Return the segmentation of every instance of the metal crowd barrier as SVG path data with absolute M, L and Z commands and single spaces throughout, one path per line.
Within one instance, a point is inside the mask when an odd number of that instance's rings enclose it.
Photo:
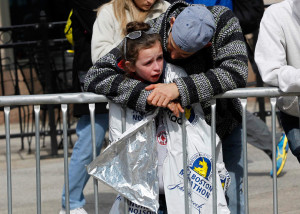
M 64 155 L 64 175 L 66 199 L 66 213 L 70 214 L 69 201 L 68 159 L 67 124 L 67 114 L 68 104 L 79 103 L 89 103 L 89 107 L 91 120 L 93 151 L 93 158 L 96 158 L 95 123 L 95 103 L 100 102 L 107 102 L 107 98 L 101 95 L 97 95 L 92 93 L 67 93 L 65 94 L 24 95 L 4 96 L 0 97 L 0 107 L 4 106 L 5 120 L 6 150 L 7 178 L 7 201 L 8 213 L 12 214 L 12 190 L 10 136 L 10 106 L 30 105 L 34 105 L 35 120 L 36 162 L 36 178 L 37 214 L 42 213 L 41 208 L 41 185 L 40 156 L 40 145 L 39 126 L 40 104 L 61 104 L 61 109 L 63 117 Z M 216 156 L 215 152 L 216 144 L 216 99 L 231 98 L 240 98 L 242 105 L 243 115 L 243 120 L 242 124 L 243 130 L 243 152 L 244 166 L 244 188 L 245 210 L 245 214 L 249 214 L 248 191 L 248 171 L 247 154 L 246 119 L 247 97 L 271 97 L 272 124 L 273 160 L 273 171 L 276 172 L 276 149 L 275 134 L 276 120 L 275 113 L 277 97 L 282 96 L 299 96 L 300 93 L 283 93 L 277 88 L 269 87 L 263 88 L 250 88 L 236 89 L 214 97 L 211 101 L 212 119 L 211 129 L 213 133 L 211 147 L 212 147 L 213 173 L 213 186 L 216 186 Z M 278 214 L 277 176 L 276 173 L 273 174 L 273 213 Z M 184 173 L 185 195 L 185 214 L 189 213 L 187 184 L 188 182 L 187 173 Z M 94 178 L 94 187 L 95 213 L 98 214 L 98 182 Z M 213 188 L 213 214 L 217 214 L 217 197 L 216 188 Z M 185 142 L 185 133 L 183 133 L 183 158 L 184 166 L 187 165 L 187 158 Z

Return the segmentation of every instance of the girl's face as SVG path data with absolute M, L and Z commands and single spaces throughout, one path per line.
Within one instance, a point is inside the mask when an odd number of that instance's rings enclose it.
M 135 75 L 139 78 L 143 80 L 145 80 L 149 82 L 154 83 L 158 81 L 162 73 L 163 65 L 163 53 L 161 45 L 159 41 L 157 41 L 151 48 L 145 49 L 141 49 L 139 52 L 135 65 L 130 65 L 130 61 L 126 61 L 126 62 L 128 66 L 127 66 L 130 72 L 135 72 Z
M 141 10 L 146 11 L 150 10 L 153 5 L 156 1 L 157 0 L 133 0 L 136 6 Z

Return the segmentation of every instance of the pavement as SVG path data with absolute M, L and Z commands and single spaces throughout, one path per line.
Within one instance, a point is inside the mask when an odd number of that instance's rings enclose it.
M 21 143 L 19 138 L 13 138 L 11 142 L 12 192 L 12 213 L 29 214 L 36 213 L 36 189 L 35 185 L 36 181 L 35 168 L 35 146 L 34 137 L 31 141 L 32 154 L 28 154 L 28 139 L 25 139 L 25 149 L 20 152 Z M 269 214 L 273 213 L 273 183 L 270 176 L 271 162 L 268 156 L 263 152 L 248 144 L 248 156 L 249 208 L 250 214 Z M 58 213 L 61 206 L 61 196 L 64 180 L 63 151 L 59 149 L 57 157 L 51 157 L 50 140 L 46 138 L 45 148 L 41 146 L 41 185 L 42 189 L 41 194 L 42 205 L 41 212 L 47 214 Z M 280 177 L 278 177 L 278 214 L 300 214 L 300 170 L 299 163 L 289 150 L 286 164 Z M 0 140 L 0 213 L 7 213 L 7 192 L 6 188 L 7 184 L 6 171 L 6 145 L 5 140 Z M 108 214 L 111 206 L 115 198 L 116 194 L 112 189 L 99 182 L 99 214 Z M 84 207 L 90 214 L 94 214 L 94 196 L 92 179 L 90 179 L 84 191 L 86 198 L 86 206 Z M 11 124 L 11 133 L 18 132 L 19 124 Z M 248 105 L 248 111 L 254 111 L 258 107 L 254 105 Z M 4 125 L 0 126 L 0 134 L 4 134 Z M 270 117 L 266 123 L 270 125 Z M 75 142 L 76 136 L 71 138 Z M 280 132 L 280 127 L 277 127 L 277 131 Z

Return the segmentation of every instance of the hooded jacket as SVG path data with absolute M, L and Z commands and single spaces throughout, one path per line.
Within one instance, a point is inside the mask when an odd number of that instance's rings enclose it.
M 174 80 L 179 90 L 181 103 L 183 107 L 187 106 L 194 103 L 200 102 L 204 112 L 206 121 L 210 126 L 211 122 L 211 107 L 210 100 L 216 95 L 240 87 L 245 87 L 248 73 L 246 47 L 238 20 L 228 8 L 221 6 L 213 6 L 208 8 L 213 14 L 216 24 L 216 31 L 211 41 L 211 46 L 202 49 L 189 58 L 178 60 L 171 60 L 167 50 L 167 39 L 170 26 L 169 22 L 171 17 L 176 17 L 186 7 L 191 5 L 185 2 L 179 1 L 172 4 L 164 14 L 155 19 L 148 22 L 151 26 L 153 31 L 160 33 L 163 43 L 163 50 L 165 59 L 174 64 L 181 66 L 191 76 L 183 77 Z M 154 107 L 147 104 L 147 97 L 151 92 L 143 89 L 148 85 L 137 80 L 125 78 L 124 71 L 118 69 L 117 63 L 121 58 L 121 51 L 122 43 L 105 56 L 99 59 L 89 71 L 85 80 L 85 90 L 105 95 L 114 102 L 119 103 L 135 110 L 145 112 Z M 217 105 L 216 126 L 218 134 L 222 139 L 229 135 L 236 126 L 241 123 L 241 107 L 240 102 L 236 99 L 217 99 Z
M 260 27 L 260 31 L 255 51 L 255 59 L 263 81 L 270 85 L 278 87 L 284 92 L 300 92 L 300 44 L 299 38 L 300 32 L 300 1 L 296 0 L 287 0 L 276 4 L 274 4 L 265 10 Z M 278 108 L 282 111 L 290 115 L 295 116 L 299 116 L 299 106 L 297 97 L 291 97 L 280 97 L 277 104 Z

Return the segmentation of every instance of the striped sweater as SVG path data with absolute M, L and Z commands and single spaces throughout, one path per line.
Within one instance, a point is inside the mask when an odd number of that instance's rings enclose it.
M 211 45 L 202 49 L 192 56 L 186 59 L 176 60 L 172 60 L 167 52 L 167 33 L 170 27 L 169 21 L 172 16 L 176 17 L 184 8 L 191 5 L 179 1 L 171 5 L 166 12 L 157 18 L 148 22 L 155 32 L 159 32 L 163 40 L 163 46 L 164 56 L 166 60 L 172 63 L 183 67 L 190 76 L 179 78 L 174 80 L 179 90 L 182 107 L 198 102 L 201 103 L 205 115 L 206 123 L 211 124 L 211 116 L 210 101 L 213 96 L 240 87 L 245 87 L 248 73 L 246 47 L 238 20 L 228 8 L 219 6 L 208 7 L 214 17 L 216 24 L 216 31 L 211 41 Z M 99 94 L 105 95 L 113 101 L 138 111 L 147 112 L 153 108 L 147 104 L 147 97 L 151 92 L 144 89 L 148 84 L 132 79 L 126 78 L 123 70 L 118 67 L 118 63 L 121 58 L 121 51 L 122 43 L 109 53 L 97 61 L 89 71 L 85 80 L 85 90 Z M 218 99 L 217 104 L 216 127 L 218 135 L 223 139 L 230 134 L 233 129 L 241 122 L 241 107 L 240 102 L 236 99 Z

